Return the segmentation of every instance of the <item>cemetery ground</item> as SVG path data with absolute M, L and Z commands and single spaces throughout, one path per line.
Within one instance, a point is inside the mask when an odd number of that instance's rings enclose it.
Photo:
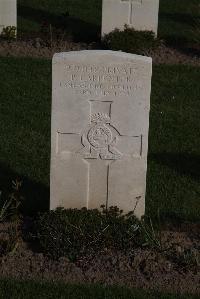
M 198 115 L 199 107 L 198 95 L 200 91 L 197 83 L 200 73 L 199 68 L 194 66 L 156 65 L 153 72 L 150 125 L 150 132 L 147 185 L 146 211 L 154 223 L 158 222 L 157 213 L 159 208 L 162 223 L 161 227 L 165 230 L 164 237 L 172 247 L 171 256 L 176 256 L 175 260 L 170 258 L 159 252 L 155 253 L 153 248 L 137 249 L 135 253 L 137 257 L 133 263 L 129 255 L 123 255 L 114 251 L 100 252 L 97 258 L 89 256 L 72 263 L 66 259 L 54 262 L 47 257 L 30 249 L 20 238 L 14 244 L 18 246 L 10 249 L 13 253 L 1 257 L 2 266 L 0 272 L 2 276 L 18 278 L 41 278 L 62 280 L 63 269 L 65 274 L 65 282 L 87 281 L 91 282 L 124 283 L 131 286 L 150 288 L 154 287 L 160 290 L 189 292 L 194 293 L 198 291 L 199 243 L 199 151 L 200 142 L 198 132 L 200 123 Z M 27 58 L 10 58 L 1 57 L 0 63 L 2 79 L 1 90 L 3 97 L 1 97 L 1 123 L 4 145 L 1 149 L 1 180 L 2 198 L 6 199 L 7 194 L 12 192 L 11 185 L 11 180 L 20 179 L 24 183 L 21 193 L 24 197 L 23 205 L 24 215 L 33 215 L 40 211 L 48 210 L 49 199 L 50 118 L 51 108 L 51 60 Z M 138 270 L 134 263 L 138 264 L 142 265 L 145 260 L 145 265 Z M 27 216 L 25 221 L 30 223 Z
M 61 0 L 57 3 L 52 0 L 47 1 L 31 0 L 19 0 L 18 7 L 18 27 L 21 36 L 25 36 L 30 38 L 30 35 L 37 36 L 40 31 L 41 33 L 41 25 L 47 24 L 59 29 L 64 27 L 67 33 L 72 35 L 75 40 L 93 41 L 100 37 L 101 25 L 101 0 L 85 0 L 84 2 L 80 0 L 72 1 L 74 0 Z M 173 2 L 169 0 L 160 0 L 159 27 L 159 36 L 168 42 L 181 48 L 186 47 L 194 41 L 194 39 L 198 39 L 199 23 L 199 12 L 198 8 L 199 2 L 198 0 L 193 0 L 189 1 L 185 0 L 174 0 Z
M 18 0 L 18 40 L 14 42 L 1 41 L 0 46 L 0 56 L 25 56 L 44 57 L 51 58 L 54 52 L 58 52 L 85 49 L 95 49 L 103 47 L 100 42 L 101 28 L 101 0 L 88 0 L 83 2 L 82 0 L 59 0 L 58 3 L 52 0 L 48 1 Z M 200 26 L 199 15 L 199 0 L 173 0 L 160 0 L 160 6 L 158 36 L 164 42 L 156 51 L 146 51 L 145 54 L 153 57 L 154 63 L 187 63 L 199 65 L 199 30 Z
M 130 299 L 147 299 L 145 298 L 154 299 L 197 299 L 200 297 L 193 295 L 185 295 L 180 297 L 177 295 L 164 294 L 153 292 L 147 292 L 117 287 L 103 287 L 99 285 L 67 285 L 59 283 L 39 283 L 28 281 L 24 282 L 20 282 L 4 280 L 0 282 L 0 289 L 3 290 L 0 294 L 1 299 L 7 298 L 18 299 L 28 298 L 33 299 L 35 298 L 42 299 L 65 298 L 70 299 L 91 299 L 95 298 L 100 299 L 104 298 L 109 299 L 123 299 L 121 298 Z
M 44 252 L 34 239 L 33 222 L 38 212 L 44 213 L 49 207 L 50 126 L 51 122 L 51 56 L 54 51 L 98 48 L 101 16 L 101 4 L 98 0 L 67 1 L 68 7 L 66 11 L 66 1 L 53 1 L 48 0 L 32 1 L 19 0 L 18 41 L 0 41 L 0 52 L 1 85 L 0 92 L 0 118 L 2 142 L 0 149 L 0 185 L 2 203 L 12 195 L 21 203 L 20 211 L 23 215 L 23 220 L 17 216 L 17 222 L 1 221 L 0 226 L 0 291 L 0 298 L 60 298 L 64 297 L 69 298 L 155 298 L 171 299 L 178 298 L 197 298 L 200 291 L 200 228 L 199 224 L 200 218 L 200 137 L 199 133 L 200 121 L 199 115 L 200 107 L 199 97 L 200 91 L 199 81 L 200 75 L 198 49 L 199 51 L 198 0 L 161 0 L 161 10 L 159 22 L 159 35 L 166 43 L 156 52 L 152 53 L 154 65 L 153 70 L 150 123 L 146 205 L 146 213 L 153 223 L 153 229 L 151 223 L 144 227 L 142 234 L 147 244 L 134 247 L 133 251 L 123 251 L 112 248 L 104 248 L 95 253 L 91 251 L 74 259 L 67 257 L 54 259 Z M 60 45 L 63 26 L 67 22 L 72 31 L 67 31 Z M 137 289 L 126 289 L 107 286 L 113 284 Z M 44 28 L 48 33 L 48 39 L 44 38 Z M 63 282 L 76 284 L 65 286 Z M 46 281 L 57 281 L 56 285 Z M 3 208 L 0 214 L 3 220 Z M 55 37 L 57 31 L 59 36 Z

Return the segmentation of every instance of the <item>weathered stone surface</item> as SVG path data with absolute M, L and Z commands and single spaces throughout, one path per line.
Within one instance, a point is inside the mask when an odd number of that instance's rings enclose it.
M 159 0 L 103 0 L 102 19 L 102 36 L 108 33 L 116 28 L 123 29 L 125 24 L 126 24 L 132 27 L 136 30 L 146 30 L 153 31 L 157 36 L 158 20 L 159 4 Z
M 4 27 L 12 26 L 17 27 L 17 4 L 16 0 L 0 0 L 0 33 L 1 33 Z
M 145 194 L 147 159 L 150 98 L 152 63 L 151 58 L 119 52 L 105 51 L 81 51 L 55 54 L 53 58 L 53 88 L 51 146 L 51 190 L 50 209 L 60 206 L 67 208 L 99 208 L 103 204 L 107 206 L 117 206 L 125 212 L 135 209 L 137 217 L 144 215 L 145 205 Z

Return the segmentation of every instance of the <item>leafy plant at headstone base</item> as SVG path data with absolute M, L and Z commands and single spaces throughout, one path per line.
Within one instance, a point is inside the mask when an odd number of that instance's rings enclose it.
M 186 250 L 183 251 L 183 260 L 186 265 L 190 267 L 192 266 L 196 266 L 200 268 L 200 251 L 198 249 L 194 248 Z
M 15 26 L 6 26 L 8 27 L 4 27 L 2 31 L 1 36 L 2 37 L 6 39 L 14 39 L 16 38 L 16 34 L 17 30 Z
M 142 246 L 144 247 L 148 247 L 154 249 L 155 249 L 160 252 L 163 252 L 165 249 L 162 243 L 162 240 L 160 226 L 159 226 L 158 230 L 155 229 L 152 222 L 151 218 L 145 217 L 146 218 L 142 219 L 139 225 L 139 229 L 141 234 L 141 238 Z
M 41 25 L 40 31 L 44 39 L 47 46 L 51 48 L 55 47 L 53 46 L 58 46 L 62 45 L 63 41 L 67 38 L 67 40 L 69 43 L 72 39 L 71 34 L 64 29 L 65 28 L 61 29 L 51 26 L 53 25 L 47 22 L 48 21 L 43 21 Z
M 12 182 L 12 191 L 5 202 L 2 203 L 0 207 L 0 223 L 1 227 L 0 232 L 0 255 L 7 254 L 8 252 L 12 252 L 16 250 L 18 246 L 19 240 L 21 237 L 21 221 L 19 208 L 24 198 L 21 194 L 22 181 L 21 181 L 17 179 L 13 181 Z M 0 199 L 1 200 L 2 196 Z
M 53 44 L 53 40 L 52 25 L 45 20 L 44 20 L 41 25 L 41 26 L 40 30 L 42 34 L 48 41 L 49 46 L 52 48 Z
M 107 210 L 102 205 L 102 212 L 95 209 L 93 210 L 88 210 L 84 208 L 80 210 L 74 209 L 70 209 L 66 210 L 61 208 L 40 215 L 35 225 L 37 238 L 42 249 L 45 253 L 56 259 L 63 256 L 67 256 L 69 259 L 74 260 L 83 255 L 89 253 L 94 253 L 100 250 L 108 248 L 119 250 L 129 250 L 139 245 L 137 243 L 139 231 L 138 221 L 135 216 L 131 213 L 124 215 L 122 213 L 117 207 L 112 207 Z
M 143 217 L 139 223 L 139 228 L 141 239 L 140 241 L 143 248 L 146 247 L 150 248 L 160 253 L 164 253 L 164 255 L 167 251 L 169 252 L 170 247 L 168 246 L 163 242 L 162 233 L 161 220 L 160 211 L 158 208 L 157 213 L 156 221 L 153 223 L 152 218 L 146 215 L 144 216 Z
M 102 40 L 103 46 L 107 49 L 119 51 L 120 50 L 124 52 L 132 53 L 137 54 L 145 54 L 146 51 L 152 50 L 159 46 L 161 44 L 160 43 L 159 39 L 155 38 L 155 34 L 151 31 L 137 31 L 125 25 L 124 30 L 122 30 L 116 29 L 105 35 L 104 36 Z
M 170 244 L 168 245 L 162 241 L 162 235 L 160 217 L 160 213 L 158 209 L 158 216 L 156 229 L 153 224 L 151 218 L 146 216 L 140 221 L 139 225 L 139 229 L 141 238 L 140 242 L 143 248 L 147 248 L 152 249 L 156 252 L 163 254 L 163 256 L 174 263 L 178 265 L 179 270 L 189 268 L 187 269 L 198 268 L 199 270 L 200 264 L 200 254 L 199 249 L 195 248 L 184 248 L 184 246 L 175 246 L 175 244 Z M 149 253 L 146 259 L 148 259 Z
M 189 248 L 185 248 L 184 245 L 182 246 L 179 244 L 175 245 L 177 246 L 173 246 L 173 247 L 170 251 L 166 253 L 166 257 L 167 257 L 170 262 L 171 260 L 174 264 L 178 265 L 179 270 L 183 270 L 190 269 L 188 270 L 196 269 L 200 270 L 200 254 L 199 247 L 195 248 L 196 247 Z
M 17 220 L 6 224 L 4 228 L 1 224 L 0 235 L 0 256 L 5 255 L 9 253 L 13 253 L 17 248 L 19 244 L 19 242 L 21 238 L 21 221 Z
M 12 191 L 5 202 L 2 203 L 0 207 L 0 222 L 2 222 L 8 219 L 14 220 L 19 219 L 20 214 L 19 209 L 19 208 L 21 204 L 24 199 L 22 195 L 21 194 L 22 181 L 21 181 L 17 179 L 12 181 Z M 0 201 L 1 201 L 1 197 L 0 197 Z M 0 194 L 0 196 L 3 195 L 1 194 Z

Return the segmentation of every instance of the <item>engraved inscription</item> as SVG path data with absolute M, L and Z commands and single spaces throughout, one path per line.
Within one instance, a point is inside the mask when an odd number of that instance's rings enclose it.
M 114 67 L 101 66 L 89 65 L 66 65 L 65 67 L 63 80 L 60 82 L 60 86 L 68 89 L 72 89 L 75 93 L 95 97 L 104 97 L 109 96 L 116 97 L 125 96 L 129 96 L 134 95 L 135 91 L 143 89 L 142 80 L 138 81 L 138 74 L 145 76 L 145 72 L 143 68 L 134 67 L 127 64 L 125 67 L 114 66 Z

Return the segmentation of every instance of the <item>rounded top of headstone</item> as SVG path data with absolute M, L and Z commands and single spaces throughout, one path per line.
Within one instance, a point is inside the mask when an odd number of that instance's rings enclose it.
M 90 57 L 92 56 L 90 55 L 99 57 L 99 58 L 112 55 L 112 57 L 116 56 L 116 57 L 124 59 L 134 60 L 140 62 L 145 62 L 151 64 L 152 64 L 152 58 L 150 57 L 139 55 L 127 53 L 121 51 L 101 50 L 84 50 L 80 51 L 75 51 L 65 52 L 55 53 L 53 57 L 53 61 L 54 63 L 59 61 L 62 60 L 66 59 L 70 57 L 78 56 L 80 57 L 81 56 L 85 57 L 86 56 Z

